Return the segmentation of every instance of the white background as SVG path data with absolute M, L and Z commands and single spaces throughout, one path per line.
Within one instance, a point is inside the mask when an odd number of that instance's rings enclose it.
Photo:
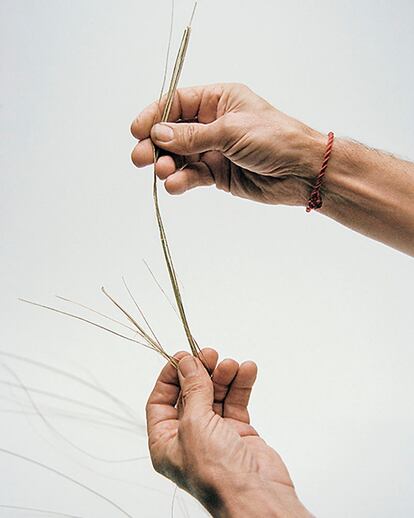
M 117 316 L 98 289 L 103 284 L 128 306 L 121 279 L 123 274 L 171 353 L 186 346 L 177 320 L 141 262 L 145 257 L 162 283 L 167 286 L 152 206 L 151 169 L 135 170 L 129 158 L 134 142 L 129 133 L 130 122 L 139 111 L 158 96 L 168 36 L 170 1 L 1 0 L 0 162 L 1 172 L 1 349 L 53 365 L 101 385 L 134 408 L 142 425 L 144 404 L 162 362 L 150 352 L 72 320 L 17 302 L 18 296 L 69 308 L 54 298 L 56 292 Z M 161 203 L 193 331 L 201 345 L 216 346 L 222 355 L 257 361 L 260 375 L 252 402 L 252 423 L 285 459 L 304 504 L 318 517 L 405 517 L 414 516 L 413 384 L 413 263 L 411 258 L 352 232 L 318 214 L 307 215 L 303 209 L 263 206 L 236 199 L 213 189 L 201 189 L 173 199 L 162 192 Z M 279 1 L 205 0 L 200 3 L 181 85 L 229 81 L 243 82 L 284 111 L 324 132 L 330 131 L 414 160 L 414 99 L 413 94 L 414 4 L 410 1 Z M 147 455 L 145 435 L 59 416 L 63 411 L 88 417 L 96 413 L 34 392 L 33 401 L 45 413 L 49 426 L 39 418 L 12 370 L 24 384 L 109 409 L 122 416 L 122 410 L 77 381 L 2 355 L 0 379 L 18 386 L 0 385 L 0 446 L 54 467 L 117 502 L 134 517 L 170 517 L 174 486 L 152 472 L 149 460 L 117 464 L 91 460 L 62 439 L 51 427 L 91 454 L 111 460 Z M 48 471 L 0 451 L 0 504 L 35 507 L 86 517 L 115 517 L 123 515 L 98 497 Z M 174 50 L 191 11 L 191 2 L 177 0 Z M 201 516 L 205 513 L 185 495 L 176 500 L 174 517 Z M 0 517 L 33 516 L 40 514 L 0 508 Z

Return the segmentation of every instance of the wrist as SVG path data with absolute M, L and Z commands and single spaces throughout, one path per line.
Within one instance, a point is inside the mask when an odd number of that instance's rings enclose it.
M 309 197 L 321 167 L 326 146 L 327 140 L 327 136 L 312 129 L 302 124 L 299 129 L 292 135 L 290 147 L 296 158 L 297 166 L 293 172 L 296 184 L 294 205 L 305 206 L 308 204 Z
M 237 518 L 241 516 L 242 509 L 244 518 L 253 518 L 266 516 L 268 518 L 308 518 L 312 516 L 300 502 L 293 487 L 285 484 L 267 480 L 252 474 L 234 476 L 230 478 L 222 477 L 210 486 L 210 490 L 204 493 L 199 499 L 214 518 Z

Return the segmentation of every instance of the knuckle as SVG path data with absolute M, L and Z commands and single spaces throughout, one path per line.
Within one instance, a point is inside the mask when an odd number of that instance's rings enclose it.
M 160 115 L 161 110 L 160 103 L 156 100 L 154 100 L 148 107 L 147 109 L 149 113 L 151 113 L 152 116 L 155 120 L 157 117 L 159 113 Z M 163 102 L 165 96 L 164 95 L 160 102 Z
M 193 124 L 188 124 L 184 132 L 184 138 L 182 143 L 184 152 L 187 153 L 191 153 L 191 151 L 194 147 L 197 135 L 197 130 L 195 125 Z
M 187 94 L 188 97 L 190 101 L 191 105 L 199 103 L 198 102 L 199 95 L 196 89 L 192 88 L 191 87 Z
M 240 83 L 238 85 L 238 89 L 239 93 L 243 95 L 243 96 L 247 96 L 251 94 L 252 92 L 252 91 L 246 84 Z
M 238 137 L 242 128 L 240 120 L 237 114 L 230 113 L 225 115 L 217 121 L 220 138 L 219 142 L 221 151 L 225 151 Z
M 232 113 L 228 113 L 218 120 L 220 130 L 225 134 L 231 133 L 232 132 L 237 128 L 239 127 L 239 123 L 237 114 Z
M 250 92 L 251 91 L 249 87 L 245 84 L 243 83 L 239 83 L 239 87 L 241 91 L 248 92 Z
M 182 389 L 182 395 L 184 399 L 187 399 L 191 397 L 196 396 L 196 397 L 201 393 L 202 393 L 206 391 L 206 385 L 203 379 L 197 376 L 198 377 L 192 377 L 191 382 L 188 380 L 185 388 Z
M 239 93 L 243 93 L 251 91 L 249 87 L 246 84 L 238 82 L 233 82 L 228 84 L 229 88 Z

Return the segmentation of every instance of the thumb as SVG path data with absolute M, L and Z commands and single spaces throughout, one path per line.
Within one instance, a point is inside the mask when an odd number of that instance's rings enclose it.
M 220 150 L 221 146 L 222 136 L 220 129 L 220 125 L 217 120 L 209 124 L 193 123 L 161 123 L 154 126 L 151 131 L 151 138 L 156 145 L 166 150 L 179 155 L 187 155 L 216 150 Z
M 212 410 L 214 396 L 213 385 L 210 377 L 207 371 L 199 359 L 189 355 L 181 360 L 178 365 L 178 374 L 182 392 L 183 404 L 183 410 L 184 416 L 198 417 L 204 415 Z

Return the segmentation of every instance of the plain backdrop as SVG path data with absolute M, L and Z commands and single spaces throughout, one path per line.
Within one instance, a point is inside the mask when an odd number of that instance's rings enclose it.
M 126 409 L 76 379 L 0 354 L 0 505 L 34 507 L 84 517 L 114 518 L 123 515 L 103 499 L 51 471 L 3 451 L 7 449 L 56 469 L 118 503 L 133 517 L 157 518 L 172 515 L 173 485 L 151 470 L 144 429 L 144 404 L 162 363 L 153 353 L 81 323 L 16 301 L 19 296 L 75 311 L 83 311 L 53 298 L 57 293 L 119 317 L 100 292 L 103 284 L 131 310 L 122 282 L 123 274 L 170 353 L 186 347 L 180 324 L 141 260 L 147 260 L 162 286 L 168 287 L 152 206 L 150 169 L 136 170 L 129 159 L 134 142 L 128 127 L 140 110 L 159 96 L 171 11 L 170 1 L 48 0 L 0 0 L 0 88 L 1 246 L 1 350 L 54 366 L 106 390 L 133 408 L 141 427 L 136 428 Z M 161 189 L 161 204 L 193 331 L 200 344 L 217 347 L 223 357 L 256 360 L 260 373 L 251 407 L 253 424 L 285 460 L 304 503 L 317 517 L 358 518 L 410 517 L 414 515 L 413 296 L 413 259 L 357 234 L 316 213 L 309 215 L 301 208 L 271 207 L 239 200 L 214 189 L 201 189 L 173 199 Z M 411 0 L 287 1 L 201 0 L 181 85 L 233 81 L 245 83 L 280 109 L 314 127 L 414 160 L 414 66 L 414 4 Z M 173 43 L 174 53 L 193 6 L 190 1 L 176 0 Z M 178 491 L 172 516 L 205 517 L 205 512 L 190 498 Z M 0 507 L 0 517 L 36 516 L 40 513 Z M 22 390 L 22 383 L 39 392 Z

